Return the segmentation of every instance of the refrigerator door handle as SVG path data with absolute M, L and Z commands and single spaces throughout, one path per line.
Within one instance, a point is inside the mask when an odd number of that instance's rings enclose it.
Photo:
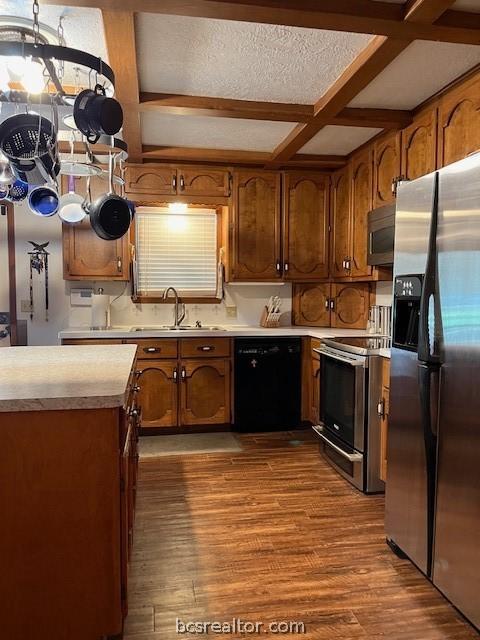
M 420 309 L 418 333 L 418 361 L 433 364 L 440 364 L 440 345 L 442 341 L 442 325 L 440 311 L 440 303 L 438 289 L 438 258 L 437 243 L 439 188 L 439 173 L 435 172 L 431 219 L 426 267 L 420 302 Z M 433 326 L 430 318 L 433 313 Z

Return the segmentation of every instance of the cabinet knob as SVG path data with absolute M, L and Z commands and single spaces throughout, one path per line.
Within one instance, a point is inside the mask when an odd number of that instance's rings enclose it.
M 135 392 L 139 392 L 141 389 L 142 388 L 138 385 L 134 385 L 136 386 L 133 386 L 133 391 Z
M 288 272 L 289 268 L 289 264 L 290 263 L 286 262 L 284 264 L 284 271 L 285 273 Z
M 180 177 L 180 189 L 182 192 L 185 188 L 185 182 L 184 177 L 182 174 Z
M 281 271 L 281 264 L 280 260 L 277 260 L 276 263 L 276 270 L 279 274 Z
M 198 345 L 197 350 L 204 352 L 209 352 L 214 350 L 216 348 L 213 346 L 209 345 L 205 345 L 203 346 L 199 346 Z
M 122 268 L 123 264 L 122 258 L 119 256 L 117 256 L 117 270 L 120 274 L 122 272 Z
M 186 380 L 186 371 L 185 367 L 182 367 L 181 372 L 181 377 L 183 382 L 187 381 Z
M 173 379 L 174 383 L 177 383 L 178 381 L 178 371 L 176 367 L 175 367 L 173 371 Z
M 157 347 L 146 347 L 142 350 L 146 353 L 159 353 L 161 352 L 161 348 Z
M 330 310 L 334 311 L 335 307 L 335 301 L 332 297 L 329 301 Z
M 378 402 L 377 407 L 377 413 L 380 418 L 384 418 L 385 416 L 385 402 L 383 398 Z
M 330 305 L 330 299 L 328 298 L 326 298 L 325 303 L 325 308 L 328 309 L 329 309 Z
M 175 174 L 172 177 L 172 190 L 175 191 L 176 191 L 177 185 L 177 178 Z

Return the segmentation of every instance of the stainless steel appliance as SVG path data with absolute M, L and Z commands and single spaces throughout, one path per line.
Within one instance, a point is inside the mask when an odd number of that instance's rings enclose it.
M 385 483 L 380 479 L 380 417 L 378 411 L 378 404 L 381 397 L 381 366 L 380 349 L 389 347 L 389 338 L 350 338 L 325 339 L 317 351 L 321 356 L 320 385 L 320 424 L 312 427 L 320 439 L 321 451 L 330 464 L 344 477 L 359 489 L 365 492 L 383 492 Z
M 480 153 L 410 183 L 402 183 L 398 190 L 396 222 L 394 277 L 394 307 L 388 447 L 388 475 L 386 491 L 386 538 L 393 548 L 406 554 L 474 625 L 480 627 L 480 464 L 480 394 L 478 388 L 478 376 L 480 369 Z
M 369 265 L 389 265 L 393 264 L 394 256 L 395 215 L 395 204 L 389 204 L 378 208 L 370 212 L 368 216 L 368 240 L 367 261 Z

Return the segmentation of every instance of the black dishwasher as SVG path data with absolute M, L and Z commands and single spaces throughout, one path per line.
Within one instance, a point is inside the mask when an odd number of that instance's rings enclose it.
M 264 339 L 236 338 L 235 343 L 235 415 L 234 422 L 236 430 L 249 432 L 256 431 L 286 430 L 300 426 L 301 420 L 301 338 L 280 338 Z

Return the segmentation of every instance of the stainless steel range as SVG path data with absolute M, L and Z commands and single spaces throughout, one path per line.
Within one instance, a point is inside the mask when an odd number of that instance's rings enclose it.
M 317 350 L 321 358 L 320 381 L 320 424 L 312 427 L 320 439 L 321 451 L 330 464 L 344 477 L 359 489 L 367 493 L 384 491 L 384 483 L 380 478 L 380 420 L 379 403 L 381 399 L 381 350 L 390 347 L 390 339 L 385 337 L 345 338 L 325 339 Z

